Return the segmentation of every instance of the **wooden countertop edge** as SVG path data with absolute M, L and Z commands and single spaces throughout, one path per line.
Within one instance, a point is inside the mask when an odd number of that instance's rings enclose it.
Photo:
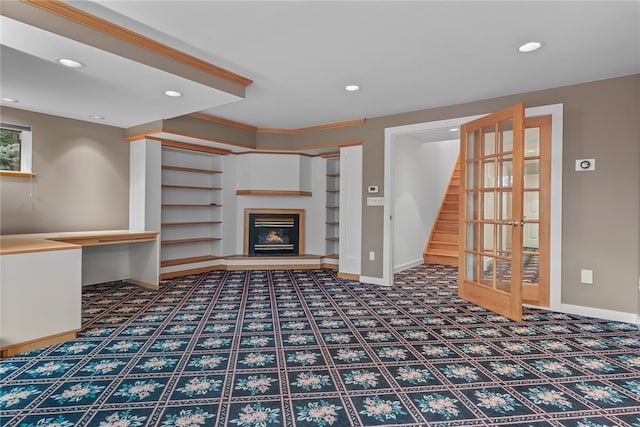
M 154 231 L 140 232 L 129 232 L 121 230 L 106 230 L 102 231 L 68 232 L 0 235 L 0 255 L 20 254 L 51 251 L 79 249 L 85 246 L 92 246 L 116 244 L 144 242 L 150 242 L 156 240 L 158 233 Z

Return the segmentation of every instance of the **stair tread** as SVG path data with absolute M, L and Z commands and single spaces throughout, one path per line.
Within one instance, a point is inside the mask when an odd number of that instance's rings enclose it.
M 443 249 L 430 249 L 425 252 L 426 255 L 432 255 L 449 256 L 453 256 L 458 257 L 458 251 L 451 251 Z

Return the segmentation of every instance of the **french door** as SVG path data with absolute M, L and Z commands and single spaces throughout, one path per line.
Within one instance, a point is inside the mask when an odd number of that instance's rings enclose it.
M 522 269 L 524 220 L 523 215 L 524 157 L 524 104 L 518 104 L 465 124 L 461 128 L 461 181 L 459 281 L 459 296 L 464 299 L 514 320 L 522 321 Z

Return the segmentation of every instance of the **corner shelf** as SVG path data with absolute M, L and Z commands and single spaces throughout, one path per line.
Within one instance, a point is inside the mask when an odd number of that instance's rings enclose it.
M 162 193 L 161 210 L 161 239 L 160 243 L 161 253 L 161 275 L 178 271 L 188 271 L 193 265 L 202 266 L 221 258 L 222 222 L 222 194 L 223 190 L 222 179 L 222 154 L 200 152 L 192 150 L 163 146 L 161 171 L 162 175 L 161 188 Z
M 332 259 L 339 259 L 339 247 L 338 240 L 339 230 L 339 207 L 340 201 L 339 197 L 340 189 L 340 161 L 339 157 L 331 157 L 326 159 L 326 200 L 325 245 L 325 254 Z

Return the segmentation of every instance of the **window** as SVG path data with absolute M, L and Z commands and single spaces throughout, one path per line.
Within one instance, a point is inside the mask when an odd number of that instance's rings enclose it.
M 31 128 L 27 126 L 0 123 L 0 173 L 31 174 L 32 170 L 31 162 L 32 158 L 31 148 L 32 144 L 31 132 Z

